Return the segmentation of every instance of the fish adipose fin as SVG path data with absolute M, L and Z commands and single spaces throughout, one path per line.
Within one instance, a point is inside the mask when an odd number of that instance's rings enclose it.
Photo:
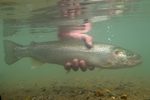
M 31 69 L 33 69 L 38 67 L 44 64 L 44 63 L 37 60 L 33 58 L 32 57 Z
M 22 58 L 15 56 L 15 50 L 13 50 L 17 47 L 23 47 L 20 45 L 15 43 L 8 40 L 5 40 L 3 41 L 4 45 L 5 58 L 5 62 L 9 65 L 10 65 L 19 60 L 20 59 Z

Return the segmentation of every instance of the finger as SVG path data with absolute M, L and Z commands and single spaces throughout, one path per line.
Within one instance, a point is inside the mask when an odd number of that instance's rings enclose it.
M 88 66 L 89 70 L 91 70 L 91 71 L 95 69 L 96 68 L 92 66 Z
M 79 63 L 80 68 L 84 73 L 87 69 L 87 68 L 86 64 L 84 60 L 81 60 Z
M 84 41 L 85 39 L 86 44 L 88 47 L 92 47 L 93 42 L 93 38 L 92 37 L 85 34 L 81 34 L 81 37 Z
M 85 40 L 88 47 L 92 47 L 93 39 L 92 37 L 87 37 L 89 38 L 85 38 L 87 39 Z
M 73 69 L 75 71 L 77 71 L 79 68 L 78 59 L 74 59 L 73 62 L 72 70 Z
M 71 63 L 66 63 L 64 67 L 66 70 L 70 70 L 72 66 Z

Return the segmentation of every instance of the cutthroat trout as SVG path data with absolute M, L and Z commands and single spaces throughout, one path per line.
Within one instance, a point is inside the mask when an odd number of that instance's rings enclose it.
M 49 42 L 45 42 L 39 43 L 33 42 L 29 45 L 27 46 L 23 46 L 7 40 L 4 40 L 5 60 L 5 62 L 9 65 L 13 64 L 15 62 L 20 59 L 24 57 L 30 57 L 34 59 L 34 67 L 39 66 L 45 63 L 49 63 L 54 64 L 64 65 L 69 62 L 70 63 L 72 63 L 73 59 L 77 58 L 75 59 L 83 60 L 85 61 L 87 66 L 92 66 L 104 69 L 109 69 L 128 68 L 133 67 L 138 65 L 141 63 L 140 56 L 140 55 L 117 46 L 107 44 L 99 43 L 94 42 L 92 48 L 89 48 L 86 46 L 84 41 L 75 39 L 70 39 L 66 40 L 56 41 Z

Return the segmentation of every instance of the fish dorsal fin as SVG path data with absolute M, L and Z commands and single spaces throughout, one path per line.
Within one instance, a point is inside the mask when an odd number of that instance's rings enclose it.
M 31 68 L 33 69 L 40 66 L 44 64 L 44 63 L 37 60 L 33 58 L 32 57 Z

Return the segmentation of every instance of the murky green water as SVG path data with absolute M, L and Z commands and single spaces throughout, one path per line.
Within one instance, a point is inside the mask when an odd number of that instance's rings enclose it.
M 142 58 L 142 64 L 138 66 L 131 68 L 123 69 L 107 70 L 107 69 L 100 72 L 98 68 L 96 68 L 92 71 L 87 70 L 86 72 L 82 72 L 80 69 L 76 72 L 72 71 L 66 76 L 66 71 L 63 66 L 52 64 L 45 64 L 35 69 L 31 69 L 31 63 L 30 58 L 24 58 L 11 65 L 7 65 L 4 61 L 4 57 L 3 40 L 7 39 L 23 45 L 28 45 L 32 41 L 40 42 L 51 41 L 57 40 L 57 26 L 63 26 L 68 22 L 62 22 L 71 19 L 67 18 L 61 17 L 60 9 L 61 11 L 63 9 L 58 7 L 58 1 L 43 1 L 31 2 L 27 1 L 21 2 L 16 0 L 14 1 L 0 1 L 0 5 L 2 5 L 0 8 L 0 56 L 0 93 L 1 97 L 5 100 L 13 99 L 14 100 L 23 100 L 30 96 L 35 96 L 53 94 L 53 86 L 60 88 L 60 86 L 68 88 L 71 87 L 81 87 L 88 88 L 92 91 L 98 91 L 98 84 L 100 84 L 104 87 L 99 86 L 102 91 L 107 89 L 117 94 L 118 92 L 127 94 L 129 100 L 150 100 L 150 67 L 150 56 L 150 38 L 150 30 L 149 32 L 150 24 L 150 15 L 149 8 L 150 0 L 133 1 L 125 3 L 121 3 L 121 1 L 116 1 L 111 4 L 107 0 L 104 7 L 101 6 L 103 3 L 99 1 L 96 5 L 92 5 L 96 3 L 89 3 L 84 12 L 83 16 L 77 16 L 76 20 L 74 24 L 83 23 L 79 20 L 87 19 L 91 19 L 93 25 L 92 30 L 87 33 L 89 35 L 93 37 L 94 41 L 98 42 L 107 43 L 119 46 L 140 54 Z M 116 92 L 115 88 L 121 86 L 119 85 L 124 85 L 124 89 L 121 89 Z M 111 9 L 118 11 L 123 12 L 118 14 L 112 14 L 107 12 L 115 12 Z M 41 90 L 43 87 L 50 91 L 45 94 Z M 134 86 L 126 86 L 127 82 L 131 82 Z M 116 5 L 121 6 L 121 8 L 110 8 Z M 105 10 L 106 4 L 112 5 Z M 71 100 L 76 97 L 68 97 L 68 100 Z M 20 92 L 25 90 L 32 90 L 29 92 Z M 105 16 L 104 21 L 101 21 L 103 15 Z M 64 100 L 59 98 L 53 97 L 57 100 Z M 48 12 L 46 15 L 41 14 L 44 12 Z M 36 83 L 38 87 L 33 87 Z M 107 97 L 106 95 L 102 100 Z M 97 20 L 95 16 L 98 16 Z M 66 93 L 72 93 L 67 91 Z M 137 93 L 133 93 L 134 90 Z M 106 82 L 109 80 L 110 83 Z M 94 99 L 101 98 L 98 97 Z M 53 84 L 50 86 L 48 85 Z

